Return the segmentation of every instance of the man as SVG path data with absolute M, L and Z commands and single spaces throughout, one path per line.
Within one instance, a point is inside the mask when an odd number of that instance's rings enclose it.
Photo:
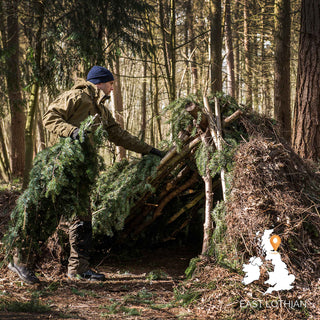
M 120 127 L 104 104 L 110 98 L 110 94 L 113 89 L 114 79 L 113 74 L 105 68 L 100 66 L 94 66 L 88 73 L 86 81 L 80 78 L 71 89 L 58 97 L 49 107 L 43 118 L 44 125 L 52 134 L 50 140 L 51 145 L 55 143 L 58 137 L 70 137 L 73 139 L 79 139 L 79 129 L 80 123 L 86 119 L 89 115 L 97 115 L 96 122 L 101 123 L 108 134 L 108 139 L 117 145 L 138 153 L 145 154 L 151 153 L 162 157 L 164 153 L 143 142 Z M 90 212 L 81 212 L 75 220 L 70 223 L 69 228 L 70 255 L 68 262 L 68 278 L 73 279 L 77 278 L 101 281 L 105 280 L 105 275 L 95 272 L 89 268 L 89 252 L 91 247 L 92 233 L 92 217 Z M 17 273 L 24 282 L 31 284 L 37 283 L 40 281 L 28 266 L 27 262 L 22 261 L 21 254 L 14 256 L 13 263 L 9 263 L 9 269 Z

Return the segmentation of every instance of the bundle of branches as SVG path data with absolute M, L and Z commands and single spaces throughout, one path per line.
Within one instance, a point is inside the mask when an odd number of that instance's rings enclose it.
M 91 116 L 81 124 L 79 133 L 80 141 L 69 138 L 61 138 L 60 142 L 50 148 L 48 148 L 38 154 L 35 159 L 33 168 L 30 173 L 30 181 L 28 187 L 19 198 L 15 207 L 11 214 L 11 219 L 9 228 L 3 239 L 3 245 L 2 250 L 5 252 L 6 258 L 10 258 L 12 254 L 12 249 L 25 250 L 35 253 L 55 230 L 59 223 L 61 216 L 63 216 L 67 219 L 71 219 L 76 215 L 80 215 L 88 210 L 90 203 L 89 197 L 90 189 L 103 165 L 102 159 L 98 156 L 97 149 L 101 144 L 106 136 L 104 132 L 100 126 L 92 136 L 94 143 L 88 138 L 86 138 L 86 134 L 93 125 L 96 120 Z
M 93 230 L 96 235 L 102 235 L 113 236 L 114 232 L 122 229 L 125 221 L 135 203 L 141 196 L 147 192 L 153 192 L 152 187 L 147 178 L 152 178 L 160 161 L 159 156 L 151 155 L 146 155 L 140 160 L 137 159 L 130 162 L 126 159 L 114 164 L 104 173 L 100 174 L 91 197 L 91 206 L 93 213 Z
M 262 236 L 264 229 L 274 229 L 274 233 L 278 234 L 283 241 L 280 249 L 285 260 L 291 271 L 301 279 L 306 279 L 319 269 L 320 231 L 320 217 L 319 213 L 320 201 L 320 175 L 312 171 L 311 167 L 296 154 L 293 151 L 287 143 L 277 136 L 274 124 L 270 120 L 258 118 L 256 122 L 252 119 L 242 118 L 244 123 L 251 138 L 238 149 L 235 159 L 235 167 L 233 173 L 232 193 L 227 206 L 228 214 L 226 218 L 227 226 L 228 243 L 238 243 L 238 253 L 246 257 L 259 254 L 260 250 L 258 238 Z

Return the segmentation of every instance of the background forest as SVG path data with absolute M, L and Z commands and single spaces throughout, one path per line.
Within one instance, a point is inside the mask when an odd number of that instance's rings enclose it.
M 116 78 L 112 104 L 115 117 L 127 129 L 156 147 L 170 132 L 167 122 L 168 114 L 162 110 L 166 106 L 178 98 L 193 94 L 204 95 L 222 91 L 234 97 L 239 103 L 261 114 L 273 117 L 279 121 L 281 133 L 302 157 L 318 160 L 320 155 L 319 126 L 319 42 L 319 5 L 316 0 L 266 0 L 262 1 L 244 0 L 186 0 L 129 1 L 99 0 L 94 2 L 65 0 L 34 0 L 24 1 L 0 0 L 0 83 L 1 87 L 0 96 L 0 175 L 3 180 L 8 181 L 15 177 L 27 177 L 35 154 L 47 146 L 48 136 L 42 125 L 42 116 L 51 101 L 62 91 L 71 87 L 76 77 L 85 77 L 88 70 L 94 65 L 102 65 L 112 70 Z M 125 150 L 117 150 L 117 155 L 105 159 L 110 163 L 126 155 Z
M 156 319 L 272 319 L 319 319 L 320 275 L 319 161 L 320 157 L 320 0 L 159 0 L 0 0 L 0 217 L 0 235 L 6 233 L 11 214 L 11 226 L 24 230 L 27 215 L 32 224 L 38 209 L 43 223 L 39 228 L 51 234 L 56 225 L 43 218 L 72 212 L 71 207 L 81 205 L 77 191 L 80 180 L 90 193 L 96 244 L 103 259 L 96 265 L 108 276 L 103 285 L 82 283 L 70 284 L 65 278 L 67 243 L 62 225 L 43 248 L 43 263 L 37 267 L 45 286 L 28 290 L 16 283 L 10 271 L 1 270 L 0 316 L 16 318 L 18 312 L 37 313 L 50 314 L 50 318 L 113 319 L 134 319 Z M 66 139 L 48 149 L 49 133 L 43 128 L 42 117 L 52 101 L 62 92 L 70 88 L 78 77 L 84 78 L 93 65 L 105 66 L 113 72 L 115 81 L 110 107 L 117 121 L 127 130 L 153 146 L 170 152 L 161 160 L 150 155 L 138 159 L 126 150 L 108 144 L 101 151 L 107 171 L 100 171 L 101 157 L 84 157 L 78 144 Z M 295 290 L 279 289 L 274 295 L 265 295 L 266 281 L 273 266 L 265 259 L 260 278 L 249 286 L 243 284 L 243 265 L 252 257 L 261 255 L 257 232 L 272 228 L 282 238 L 281 255 L 291 274 L 296 275 Z M 269 308 L 270 301 L 303 301 L 306 306 Z M 126 245 L 133 256 L 131 263 L 117 249 Z M 46 156 L 56 151 L 58 165 L 53 169 Z M 148 254 L 137 251 L 140 244 L 153 248 Z M 9 225 L 9 240 L 15 238 L 18 232 Z M 92 180 L 83 180 L 87 170 L 92 174 Z M 68 177 L 58 180 L 57 169 Z M 261 302 L 258 307 L 250 306 L 257 301 Z M 53 207 L 50 199 L 58 199 Z

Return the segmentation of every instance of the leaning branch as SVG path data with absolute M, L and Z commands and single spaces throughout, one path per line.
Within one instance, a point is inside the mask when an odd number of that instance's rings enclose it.
M 183 185 L 173 190 L 168 196 L 163 199 L 155 211 L 152 218 L 148 220 L 143 224 L 138 227 L 134 233 L 134 236 L 138 234 L 148 226 L 154 222 L 160 215 L 162 215 L 164 207 L 168 204 L 168 202 L 185 190 L 198 181 L 199 177 L 198 173 L 194 172 L 191 178 Z

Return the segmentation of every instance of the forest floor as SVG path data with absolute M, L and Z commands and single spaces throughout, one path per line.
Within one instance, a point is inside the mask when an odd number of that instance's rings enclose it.
M 42 284 L 32 286 L 23 284 L 18 277 L 4 266 L 0 271 L 0 319 L 96 319 L 195 319 L 320 319 L 320 282 L 317 278 L 306 286 L 296 285 L 293 290 L 277 292 L 271 295 L 264 295 L 266 287 L 262 280 L 248 286 L 242 285 L 243 274 L 217 264 L 213 261 L 203 261 L 198 264 L 196 272 L 191 280 L 185 280 L 185 271 L 191 259 L 198 256 L 196 252 L 185 246 L 181 248 L 159 248 L 152 250 L 144 250 L 132 256 L 112 253 L 105 257 L 96 261 L 98 265 L 96 269 L 106 275 L 106 282 L 69 281 L 63 272 L 56 272 L 46 264 L 36 271 Z M 18 191 L 0 191 L 0 233 L 4 233 L 8 218 L 8 213 L 14 205 Z
M 190 259 L 198 254 L 186 247 L 177 249 L 160 248 L 152 250 L 144 250 L 134 255 L 120 255 L 112 254 L 95 261 L 99 265 L 94 269 L 105 274 L 107 280 L 103 282 L 91 282 L 79 280 L 73 281 L 68 280 L 64 272 L 54 270 L 56 263 L 47 262 L 35 271 L 41 281 L 41 285 L 27 285 L 22 283 L 18 277 L 4 266 L 0 269 L 0 319 L 110 319 L 183 319 L 194 314 L 175 299 L 175 292 L 179 284 L 184 279 L 184 272 L 188 266 Z M 20 192 L 13 190 L 0 190 L 0 235 L 5 232 L 10 213 Z

